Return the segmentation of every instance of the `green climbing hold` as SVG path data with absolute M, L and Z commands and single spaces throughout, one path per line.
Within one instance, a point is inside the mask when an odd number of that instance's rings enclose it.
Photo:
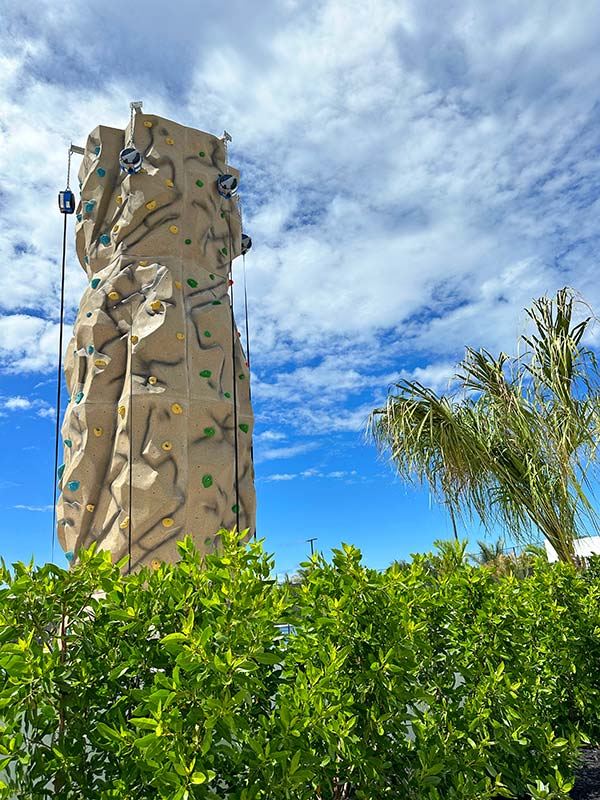
M 60 465 L 59 466 L 57 470 L 57 477 L 59 481 L 60 481 L 63 475 L 65 469 L 65 465 L 64 463 Z
M 198 286 L 198 282 L 194 279 L 191 278 L 187 279 L 187 282 L 190 287 L 195 288 Z
M 221 253 L 225 255 L 228 254 L 228 249 L 226 247 L 222 247 L 224 248 L 221 248 Z
M 67 483 L 67 485 L 68 489 L 73 492 L 77 491 L 80 485 L 80 481 L 71 481 Z
M 221 301 L 217 300 L 213 301 L 212 300 L 212 305 L 221 305 Z
M 197 180 L 196 183 L 197 186 L 201 188 L 202 186 L 203 188 L 204 184 L 202 180 Z
M 238 376 L 240 380 L 245 380 L 245 374 L 241 373 L 242 374 L 238 374 L 240 375 Z
M 214 436 L 215 432 L 214 428 L 210 427 L 206 427 L 205 429 L 204 427 L 204 433 L 207 437 L 211 437 Z
M 186 245 L 190 245 L 192 241 L 192 240 L 188 238 L 189 239 L 185 239 L 185 243 Z
M 100 282 L 100 278 L 95 278 L 91 280 L 91 284 L 90 284 L 93 289 L 97 288 Z
M 204 156 L 205 158 L 205 153 L 204 151 L 200 151 L 199 153 L 199 157 L 203 158 Z
M 213 484 L 213 480 L 211 474 L 207 474 L 202 477 L 202 484 L 204 488 L 210 488 Z
M 224 392 L 224 396 L 227 398 L 231 398 L 231 394 L 228 392 Z
M 239 425 L 240 431 L 241 429 L 244 433 L 248 433 L 249 429 L 249 426 L 245 423 L 240 423 Z
M 211 338 L 211 332 L 207 330 L 204 331 L 204 336 L 208 338 Z
M 199 375 L 204 378 L 210 378 L 212 373 L 211 372 L 210 370 L 205 369 L 200 372 Z
M 211 280 L 215 280 L 215 275 L 213 274 L 209 274 L 209 277 Z
M 231 508 L 232 512 L 237 513 L 239 512 L 239 506 L 238 504 L 234 504 Z
M 83 398 L 84 394 L 83 392 L 78 392 L 75 398 L 76 405 L 77 404 L 79 404 Z
M 225 216 L 225 212 L 223 211 L 221 211 L 220 216 L 222 218 L 226 217 Z
M 65 439 L 64 441 L 64 445 L 69 448 L 73 447 L 72 446 L 72 440 L 70 439 Z

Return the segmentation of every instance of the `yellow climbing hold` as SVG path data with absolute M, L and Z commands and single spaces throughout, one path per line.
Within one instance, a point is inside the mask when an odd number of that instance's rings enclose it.
M 149 376 L 148 379 L 148 383 L 152 384 L 150 385 L 154 385 L 157 383 L 157 379 L 156 376 Z
M 179 227 L 175 225 L 171 225 L 169 228 L 170 233 L 175 234 L 179 232 Z
M 156 200 L 153 200 L 146 203 L 146 208 L 149 210 L 153 210 L 156 208 L 157 204 Z
M 111 300 L 115 301 L 120 299 L 120 296 L 118 292 L 114 291 L 113 291 L 108 294 L 108 298 Z
M 123 197 L 120 195 L 119 194 L 116 198 L 116 203 L 120 205 L 123 201 Z
M 151 121 L 147 120 L 144 121 L 144 125 L 146 128 L 150 128 L 153 127 L 153 123 Z
M 162 524 L 165 528 L 169 528 L 170 527 L 174 524 L 174 520 L 171 518 L 162 518 Z
M 119 406 L 118 410 L 118 414 L 122 417 L 126 416 L 125 415 L 126 410 L 125 406 Z
M 161 446 L 164 451 L 170 451 L 172 448 L 172 443 L 169 441 L 164 441 Z
M 120 523 L 119 527 L 122 529 L 126 529 L 129 525 L 129 517 L 127 517 Z
M 174 144 L 174 140 L 171 138 L 169 137 L 165 139 L 165 141 L 168 145 L 172 145 Z
M 98 437 L 102 436 L 103 432 L 103 428 L 101 427 L 95 427 L 93 430 L 94 435 L 97 437 Z
M 183 413 L 183 409 L 180 404 L 174 402 L 171 406 L 171 410 L 173 414 L 179 415 Z
M 176 289 L 181 289 L 182 287 L 182 285 L 180 281 L 175 281 L 175 285 L 174 283 Z
M 149 262 L 145 260 L 139 262 L 139 266 L 140 266 L 144 267 L 148 265 Z
M 86 510 L 91 513 L 92 512 L 95 510 L 95 505 L 93 504 L 87 504 L 86 506 Z
M 166 186 L 170 188 L 173 188 L 174 186 L 173 180 L 167 179 L 165 181 Z
M 119 225 L 117 224 L 116 223 L 113 227 L 113 232 L 117 232 L 119 228 Z
M 185 337 L 184 333 L 181 332 L 177 332 L 176 334 L 176 338 L 181 341 L 182 341 L 186 338 Z
M 152 559 L 151 564 L 151 565 L 154 570 L 158 570 L 160 568 L 161 564 L 161 562 L 157 559 Z
M 105 360 L 101 359 L 98 359 L 94 361 L 94 365 L 97 367 L 105 367 L 107 366 L 107 362 Z
M 139 337 L 136 335 L 131 335 L 130 339 L 132 344 L 136 345 L 139 340 Z
M 161 309 L 162 305 L 163 304 L 159 301 L 152 301 L 150 304 L 151 309 L 154 311 L 158 311 Z

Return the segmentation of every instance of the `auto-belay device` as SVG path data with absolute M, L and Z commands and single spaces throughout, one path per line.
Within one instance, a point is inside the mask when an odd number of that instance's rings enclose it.
M 134 142 L 134 117 L 136 112 L 141 110 L 142 106 L 142 101 L 134 101 L 130 103 L 130 131 L 129 140 L 126 147 L 119 153 L 119 163 L 120 169 L 128 174 L 136 174 L 142 169 L 143 157 L 139 150 L 136 149 Z
M 230 174 L 223 174 L 218 177 L 217 182 L 217 192 L 223 197 L 227 199 L 231 199 L 237 194 L 239 186 L 238 185 L 238 181 L 236 177 Z

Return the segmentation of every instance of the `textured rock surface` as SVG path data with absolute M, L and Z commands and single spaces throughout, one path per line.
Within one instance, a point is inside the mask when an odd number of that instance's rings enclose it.
M 77 216 L 77 255 L 89 279 L 67 351 L 65 369 L 70 398 L 62 429 L 65 455 L 58 512 L 58 537 L 68 557 L 95 541 L 117 559 L 127 554 L 131 538 L 132 569 L 156 560 L 177 560 L 176 541 L 189 534 L 203 550 L 212 549 L 216 531 L 221 527 L 255 530 L 255 499 L 251 444 L 253 420 L 249 395 L 249 373 L 233 320 L 229 294 L 231 259 L 240 254 L 241 230 L 236 201 L 222 198 L 215 185 L 220 173 L 238 174 L 225 164 L 225 145 L 220 139 L 152 115 L 135 115 L 135 145 L 144 155 L 144 171 L 131 176 L 119 171 L 118 158 L 129 132 L 100 126 L 90 134 L 80 172 L 81 200 Z M 236 498 L 235 462 L 237 440 L 238 493 Z M 237 401 L 237 428 L 234 424 L 234 397 Z

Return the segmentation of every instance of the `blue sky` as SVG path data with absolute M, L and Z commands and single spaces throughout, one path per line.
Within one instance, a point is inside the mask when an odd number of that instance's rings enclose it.
M 230 161 L 241 170 L 245 226 L 255 242 L 247 262 L 256 433 L 255 443 L 259 532 L 277 556 L 277 569 L 292 572 L 308 551 L 307 537 L 318 536 L 317 547 L 327 551 L 344 540 L 362 547 L 369 564 L 378 568 L 451 535 L 449 521 L 424 492 L 406 489 L 363 437 L 369 411 L 384 401 L 388 385 L 402 375 L 443 390 L 466 345 L 511 350 L 526 321 L 522 310 L 533 298 L 571 284 L 598 310 L 600 306 L 598 271 L 600 148 L 600 18 L 593 0 L 515 2 L 344 0 L 260 2 L 144 2 L 88 4 L 0 0 L 0 432 L 3 442 L 0 473 L 1 553 L 7 560 L 50 557 L 53 439 L 61 222 L 55 195 L 64 185 L 68 142 L 81 143 L 97 124 L 125 126 L 129 100 L 143 99 L 145 110 L 215 133 L 231 131 Z M 86 281 L 71 246 L 68 262 L 68 332 Z M 233 268 L 241 286 L 241 262 Z

